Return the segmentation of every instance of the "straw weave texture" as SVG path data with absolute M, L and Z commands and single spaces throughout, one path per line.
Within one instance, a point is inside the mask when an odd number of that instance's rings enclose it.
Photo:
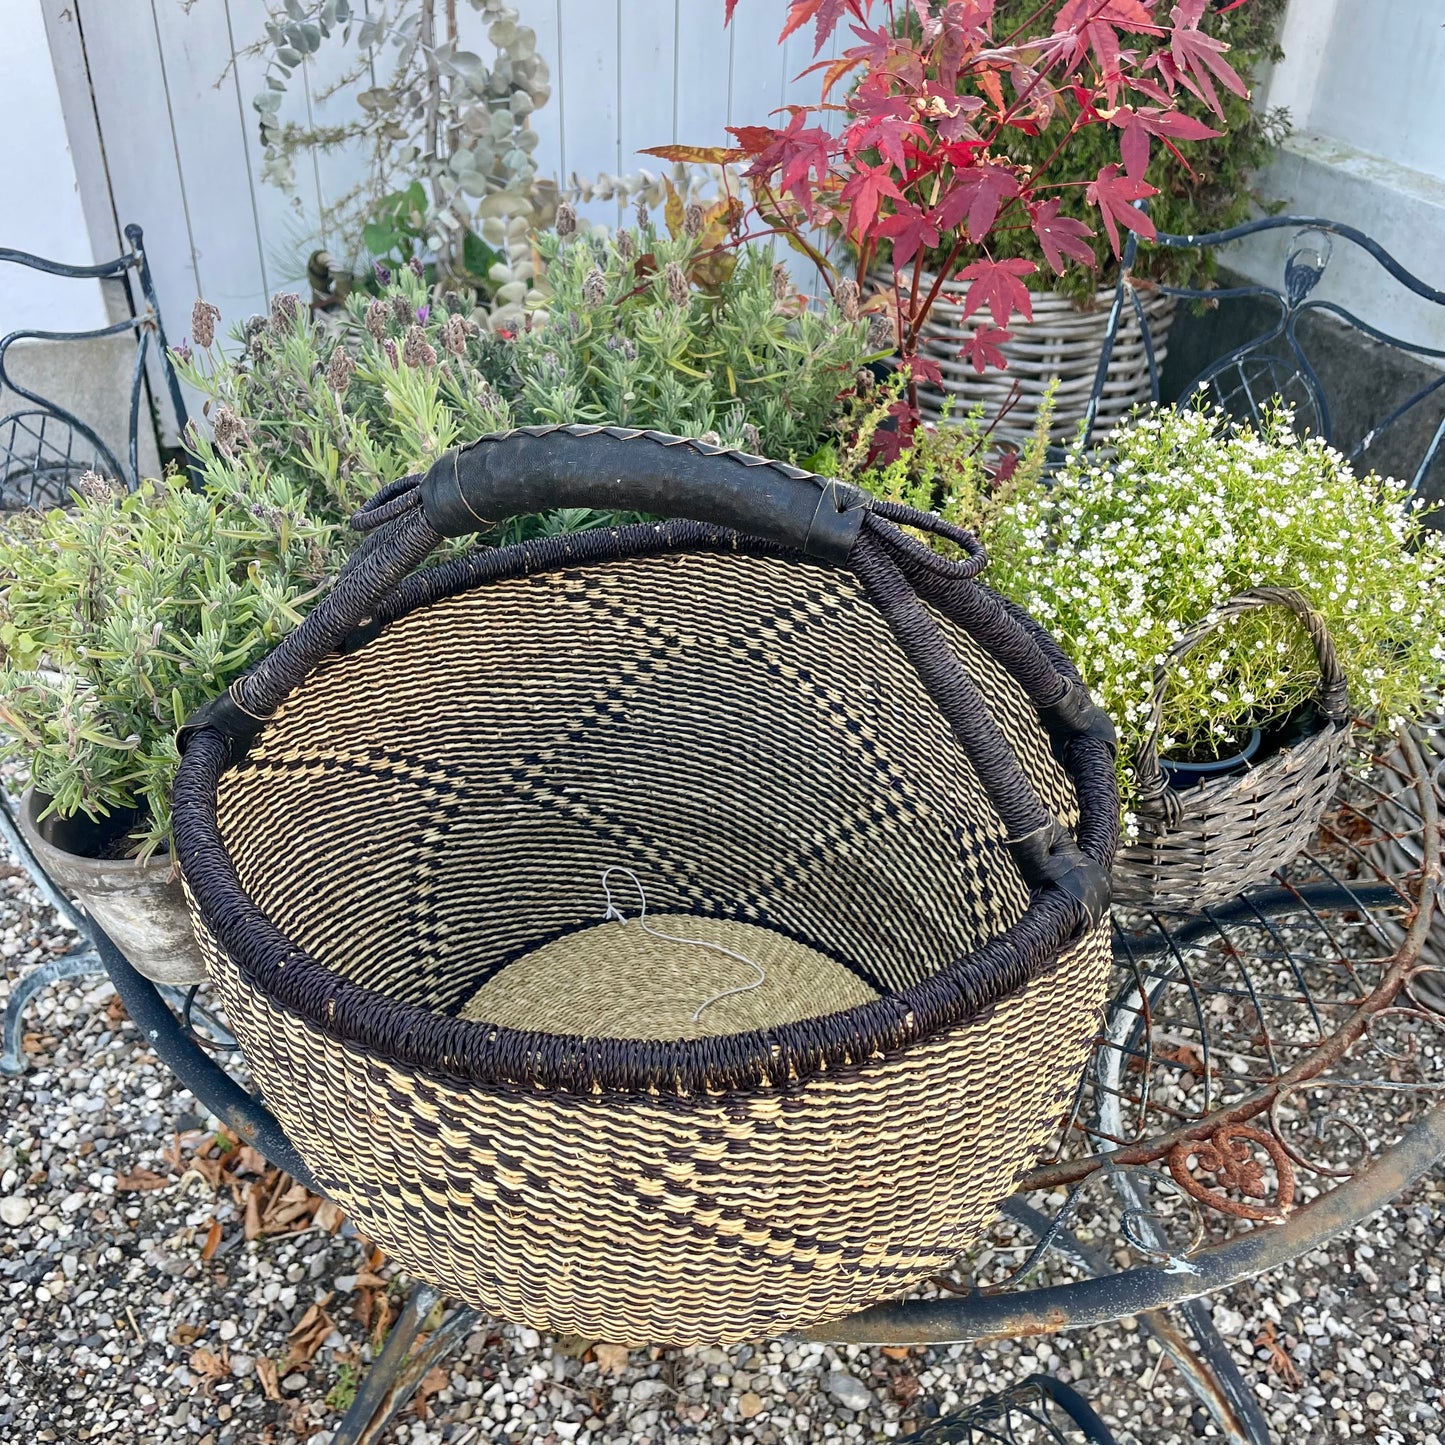
M 1113 876 L 1115 901 L 1154 907 L 1195 909 L 1219 903 L 1287 866 L 1312 840 L 1343 779 L 1350 718 L 1347 682 L 1323 616 L 1295 588 L 1255 587 L 1228 600 L 1176 642 L 1156 670 L 1151 725 L 1134 763 L 1139 788 L 1140 840 L 1117 851 Z M 1319 701 L 1305 716 L 1306 735 L 1275 748 L 1238 775 L 1202 780 L 1190 789 L 1167 788 L 1156 751 L 1169 670 L 1228 620 L 1265 607 L 1284 608 L 1298 619 L 1314 647 L 1320 668 Z
M 1059 968 L 980 1019 L 892 1058 L 747 1097 L 597 1099 L 452 1086 L 329 1040 L 247 987 L 202 938 L 255 1080 L 329 1196 L 408 1270 L 492 1314 L 544 1329 L 626 1344 L 731 1342 L 784 1332 L 900 1294 L 949 1262 L 987 1227 L 1019 1174 L 1058 1128 L 1099 1025 L 1100 1005 L 1111 964 L 1107 928 L 1101 928 L 1063 958 Z
M 1113 286 L 1098 290 L 1086 311 L 1067 296 L 1045 291 L 1031 293 L 1033 320 L 1015 319 L 1008 328 L 1013 337 L 999 347 L 1008 360 L 1007 370 L 979 373 L 959 352 L 976 327 L 977 317 L 965 318 L 963 308 L 970 282 L 944 281 L 922 333 L 922 351 L 940 367 L 941 382 L 919 386 L 920 402 L 925 414 L 936 419 L 945 400 L 951 398 L 955 418 L 980 405 L 990 420 L 1007 403 L 1010 408 L 995 428 L 996 437 L 1022 445 L 1030 437 L 1046 392 L 1054 387 L 1050 440 L 1057 445 L 1070 445 L 1086 413 L 1094 390 L 1115 292 Z M 1131 298 L 1126 298 L 1097 409 L 1094 435 L 1102 436 L 1154 397 L 1144 335 Z M 1140 284 L 1137 296 L 1148 326 L 1157 369 L 1163 367 L 1177 307 L 1176 299 Z M 926 273 L 920 280 L 925 295 L 931 289 L 935 277 Z
M 1113 880 L 1115 901 L 1153 907 L 1197 909 L 1225 901 L 1291 863 L 1314 840 L 1325 813 L 1341 785 L 1349 730 L 1323 720 L 1319 728 L 1296 746 L 1283 748 L 1252 769 L 1228 778 L 1205 781 L 1179 792 L 1183 817 L 1160 834 L 1121 847 L 1115 861 Z
M 748 924 L 684 915 L 649 916 L 646 926 L 667 936 L 645 931 L 640 918 L 608 922 L 567 935 L 522 957 L 484 984 L 458 1014 L 460 1018 L 498 1023 L 514 1028 L 626 1038 L 689 1038 L 754 1029 L 840 1011 L 878 998 L 878 992 L 839 963 L 780 934 Z M 728 955 L 683 940 L 693 940 L 728 950 Z
M 407 1270 L 502 1318 L 620 1343 L 740 1341 L 839 1316 L 917 1285 L 975 1239 L 1066 1113 L 1098 1024 L 1111 959 L 1106 921 L 1062 949 L 1081 912 L 1062 891 L 1026 887 L 989 792 L 917 667 L 938 646 L 979 689 L 1024 787 L 1108 862 L 1116 814 L 1112 766 L 1102 744 L 1085 737 L 1058 752 L 1022 682 L 938 608 L 908 594 L 911 655 L 860 576 L 685 522 L 576 544 L 588 566 L 486 553 L 486 586 L 462 568 L 408 584 L 412 601 L 360 647 L 324 658 L 230 767 L 214 731 L 190 744 L 177 790 L 183 854 L 202 947 L 255 1080 L 322 1188 Z M 627 923 L 604 922 L 603 870 L 635 872 L 653 928 L 716 943 L 762 965 L 767 983 L 693 1012 L 752 971 L 715 952 L 642 934 L 634 891 L 612 877 Z M 997 614 L 1014 655 L 1054 669 L 1057 649 L 1007 610 Z M 870 576 L 890 576 L 877 547 Z M 216 838 L 194 820 L 211 808 Z

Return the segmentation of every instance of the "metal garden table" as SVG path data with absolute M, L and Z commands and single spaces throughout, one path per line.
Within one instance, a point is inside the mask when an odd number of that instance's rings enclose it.
M 1131 1319 L 1154 1336 L 1199 1394 L 1228 1440 L 1262 1445 L 1271 1438 L 1257 1403 L 1211 1323 L 1205 1296 L 1299 1257 L 1371 1215 L 1445 1156 L 1445 931 L 1440 923 L 1442 751 L 1404 734 L 1397 747 L 1357 759 L 1350 783 L 1312 852 L 1269 883 L 1204 913 L 1115 917 L 1115 979 L 1093 1055 L 1058 1138 L 1009 1200 L 989 1238 L 911 1300 L 881 1305 L 813 1332 L 818 1339 L 876 1344 L 978 1341 L 1048 1333 Z M 1445 305 L 1445 294 L 1421 282 L 1360 231 L 1328 220 L 1279 216 L 1211 236 L 1158 236 L 1156 245 L 1205 249 L 1263 231 L 1293 230 L 1280 287 L 1161 288 L 1185 300 L 1263 302 L 1279 309 L 1269 330 L 1215 362 L 1189 387 L 1246 419 L 1273 393 L 1292 399 L 1304 424 L 1329 437 L 1331 408 L 1296 325 L 1315 310 L 1408 353 L 1437 361 L 1443 353 L 1388 337 L 1314 292 L 1339 241 L 1428 303 Z M 273 1116 L 197 1042 L 196 1025 L 223 1051 L 233 1043 L 219 1019 L 142 979 L 103 934 L 92 942 L 130 1015 L 158 1056 L 227 1127 L 304 1184 L 314 1182 Z M 476 1313 L 446 1304 L 430 1286 L 417 1286 L 335 1437 L 336 1445 L 374 1441 L 431 1366 L 468 1333 Z M 1131 231 L 1095 392 L 1104 385 L 1111 346 L 1127 307 L 1140 319 L 1156 397 L 1155 351 L 1130 273 L 1139 242 Z M 79 950 L 26 981 L 7 1009 L 7 1041 L 13 1048 L 24 1000 L 41 983 L 94 966 L 89 950 Z M 1419 388 L 1383 416 L 1352 453 L 1356 459 L 1445 388 L 1445 376 Z M 1414 480 L 1420 488 L 1445 448 L 1445 420 L 1428 432 Z M 41 889 L 74 920 L 73 911 L 40 874 Z
M 1445 1015 L 1431 960 L 1445 964 L 1436 908 L 1441 882 L 1440 787 L 1445 766 L 1425 758 L 1418 737 L 1405 733 L 1388 753 L 1357 756 L 1345 795 L 1320 835 L 1318 848 L 1271 883 L 1198 915 L 1116 916 L 1114 987 L 1094 1052 L 1065 1124 L 1045 1158 L 1018 1186 L 989 1238 L 915 1298 L 881 1305 L 812 1332 L 816 1339 L 874 1345 L 978 1341 L 1042 1334 L 1131 1319 L 1153 1334 L 1208 1406 L 1227 1439 L 1261 1445 L 1271 1438 L 1257 1403 L 1213 1328 L 1203 1297 L 1309 1252 L 1376 1211 L 1445 1156 Z M 303 1183 L 313 1181 L 275 1119 L 199 1043 L 189 1022 L 98 933 L 94 943 L 120 997 L 151 1048 L 225 1125 Z M 335 1438 L 338 1445 L 374 1439 L 428 1369 L 470 1331 L 476 1312 L 456 1306 L 436 1325 L 444 1300 L 427 1285 L 417 1287 Z M 430 1320 L 434 1324 L 421 1351 L 411 1349 Z

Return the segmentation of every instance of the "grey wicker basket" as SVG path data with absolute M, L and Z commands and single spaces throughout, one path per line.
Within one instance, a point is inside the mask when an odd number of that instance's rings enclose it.
M 1368 860 L 1388 877 L 1396 878 L 1418 873 L 1424 864 L 1419 803 L 1413 769 L 1398 741 L 1385 757 L 1384 765 L 1375 769 L 1374 836 L 1365 849 Z M 1437 798 L 1445 803 L 1445 699 L 1441 699 L 1419 721 L 1409 725 L 1409 731 L 1422 757 Z M 1424 971 L 1412 980 L 1413 992 L 1438 1012 L 1445 1012 L 1445 921 L 1437 920 L 1424 941 L 1418 960 Z M 1382 917 L 1379 926 L 1393 945 L 1400 945 L 1406 930 L 1393 918 Z
M 1350 718 L 1347 682 L 1324 620 L 1298 591 L 1283 587 L 1261 587 L 1242 593 L 1221 606 L 1212 617 L 1179 640 L 1156 671 L 1150 730 L 1136 760 L 1140 838 L 1119 850 L 1112 874 L 1116 902 L 1148 908 L 1197 909 L 1223 901 L 1292 861 L 1311 840 L 1342 778 Z M 1172 668 L 1227 620 L 1263 606 L 1283 606 L 1298 618 L 1313 643 L 1321 673 L 1315 722 L 1303 740 L 1280 748 L 1238 774 L 1202 781 L 1186 790 L 1172 786 L 1161 767 L 1157 748 L 1167 684 Z

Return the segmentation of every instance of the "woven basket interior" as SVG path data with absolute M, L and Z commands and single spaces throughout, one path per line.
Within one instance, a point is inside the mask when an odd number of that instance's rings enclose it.
M 1028 899 L 979 780 L 885 624 L 848 572 L 742 554 L 676 553 L 497 582 L 411 612 L 359 651 L 327 660 L 277 715 L 242 764 L 222 777 L 219 825 L 246 892 L 289 939 L 340 976 L 434 1013 L 582 1037 L 679 1038 L 739 1031 L 831 1013 L 920 982 L 1016 921 Z M 1021 689 L 964 634 L 937 618 L 1046 802 L 1071 824 L 1078 813 L 1073 791 Z M 607 885 L 626 922 L 604 921 L 606 869 L 631 870 L 645 895 L 649 933 L 633 879 L 614 871 Z

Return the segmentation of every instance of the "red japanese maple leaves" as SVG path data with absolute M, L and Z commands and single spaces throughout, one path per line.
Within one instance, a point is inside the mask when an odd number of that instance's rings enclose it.
M 822 75 L 820 104 L 793 108 L 785 125 L 731 127 L 735 148 L 660 147 L 652 153 L 676 159 L 741 161 L 768 229 L 801 235 L 806 227 L 837 227 L 856 250 L 860 278 L 885 246 L 896 268 L 928 269 L 969 282 L 963 315 L 987 314 L 993 325 L 979 324 L 962 353 L 980 370 L 1005 363 L 1001 348 L 1011 316 L 1030 317 L 1029 262 L 993 257 L 988 241 L 1003 228 L 1031 227 L 1049 269 L 1094 264 L 1093 229 L 1077 217 L 1061 214 L 1061 190 L 1080 184 L 1116 255 L 1127 230 L 1151 236 L 1152 224 L 1137 203 L 1155 192 L 1145 179 L 1154 139 L 1171 148 L 1219 133 L 1178 109 L 1179 92 L 1190 92 L 1222 117 L 1218 86 L 1244 95 L 1245 87 L 1223 57 L 1228 47 L 1199 28 L 1209 12 L 1208 0 L 1059 0 L 1047 33 L 1005 34 L 995 23 L 995 0 L 910 0 L 890 8 L 881 0 L 789 0 L 781 39 L 811 25 L 815 55 L 845 31 L 854 40 L 809 68 Z M 1119 132 L 1119 159 L 1088 179 L 1051 180 L 1079 130 L 1101 123 Z M 897 295 L 902 359 L 911 363 L 938 286 L 910 284 Z M 1053 161 L 1035 172 L 1008 159 L 1009 131 L 1060 135 Z M 828 112 L 843 117 L 836 134 L 824 121 Z M 729 21 L 737 0 L 724 0 Z

